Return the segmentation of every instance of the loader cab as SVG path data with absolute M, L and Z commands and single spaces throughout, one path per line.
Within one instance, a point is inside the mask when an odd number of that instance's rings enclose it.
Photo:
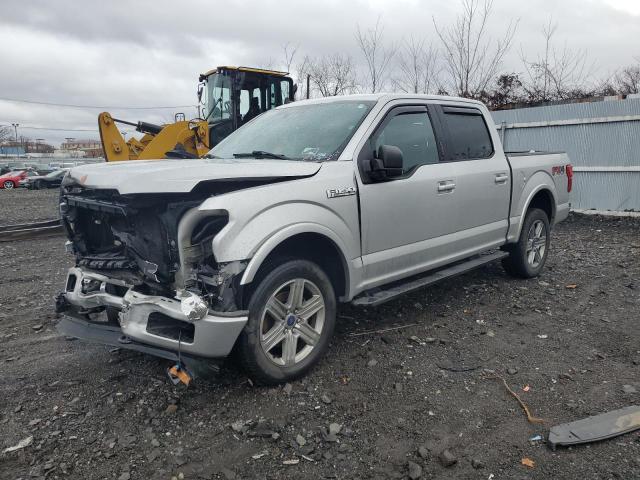
M 214 70 L 200 76 L 201 86 L 199 92 L 202 111 L 201 116 L 209 123 L 210 147 L 214 146 L 235 130 L 262 113 L 283 104 L 294 100 L 295 90 L 293 82 L 286 72 L 281 72 L 241 67 L 219 67 Z

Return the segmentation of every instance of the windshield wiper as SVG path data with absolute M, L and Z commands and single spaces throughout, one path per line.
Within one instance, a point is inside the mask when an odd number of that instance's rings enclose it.
M 261 158 L 284 159 L 289 159 L 289 157 L 281 154 L 277 154 L 265 151 L 259 150 L 255 150 L 249 153 L 233 153 L 234 158 L 247 158 L 251 157 L 260 159 Z

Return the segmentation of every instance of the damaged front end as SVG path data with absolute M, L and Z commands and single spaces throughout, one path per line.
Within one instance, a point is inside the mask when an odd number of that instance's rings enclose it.
M 126 348 L 145 346 L 143 351 L 168 358 L 163 352 L 176 352 L 197 357 L 216 358 L 228 355 L 247 320 L 247 312 L 241 310 L 242 293 L 239 279 L 246 266 L 244 261 L 218 264 L 212 250 L 212 240 L 228 223 L 228 214 L 224 211 L 202 212 L 197 208 L 211 192 L 181 194 L 174 193 L 121 195 L 115 190 L 85 188 L 67 179 L 62 186 L 60 202 L 61 220 L 69 238 L 68 247 L 75 256 L 75 266 L 68 271 L 66 286 L 57 298 L 57 311 L 73 318 L 61 321 L 60 326 L 68 335 L 79 336 L 78 331 L 87 330 L 87 338 L 96 340 L 96 328 L 112 335 L 96 341 L 111 344 L 117 334 L 117 343 Z

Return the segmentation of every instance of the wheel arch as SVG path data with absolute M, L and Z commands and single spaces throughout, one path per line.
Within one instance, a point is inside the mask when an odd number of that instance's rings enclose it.
M 547 172 L 540 171 L 530 177 L 524 187 L 519 201 L 511 212 L 518 215 L 510 219 L 512 220 L 508 235 L 508 243 L 516 242 L 520 236 L 525 217 L 530 208 L 540 208 L 547 213 L 550 225 L 553 225 L 556 214 L 557 206 L 557 196 L 555 192 L 555 185 L 552 178 Z
M 279 232 L 263 242 L 249 262 L 240 281 L 241 286 L 253 282 L 261 267 L 277 256 L 293 257 L 312 261 L 320 266 L 330 278 L 337 297 L 348 297 L 350 286 L 351 273 L 349 263 L 344 254 L 344 249 L 338 236 L 328 228 L 317 224 L 297 224 Z

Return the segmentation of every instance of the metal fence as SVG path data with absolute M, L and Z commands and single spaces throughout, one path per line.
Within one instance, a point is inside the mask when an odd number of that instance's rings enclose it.
M 613 98 L 595 102 L 553 105 L 491 112 L 500 134 L 506 151 L 537 150 L 562 151 L 567 152 L 574 167 L 574 190 L 571 195 L 572 208 L 622 211 L 627 210 L 640 211 L 640 94 L 621 99 Z

